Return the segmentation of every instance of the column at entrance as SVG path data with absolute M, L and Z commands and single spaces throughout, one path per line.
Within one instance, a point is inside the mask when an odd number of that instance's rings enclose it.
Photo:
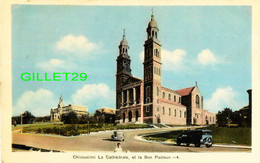
M 136 103 L 136 90 L 134 86 L 133 91 L 133 102 L 135 106 Z
M 123 108 L 124 104 L 124 95 L 123 91 L 121 92 L 122 96 L 121 94 L 122 101 L 122 105 L 121 105 Z
M 130 102 L 129 97 L 129 90 L 127 90 L 127 106 L 129 106 L 129 100 Z

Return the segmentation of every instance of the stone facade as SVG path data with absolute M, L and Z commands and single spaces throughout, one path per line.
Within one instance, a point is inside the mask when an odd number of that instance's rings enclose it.
M 54 108 L 51 109 L 50 114 L 50 120 L 54 122 L 56 121 L 60 121 L 62 120 L 62 116 L 65 115 L 69 114 L 70 112 L 74 112 L 76 113 L 78 117 L 85 116 L 89 115 L 88 114 L 87 108 L 84 106 L 76 105 L 72 105 L 70 104 L 65 106 L 63 103 L 63 99 L 64 98 L 60 97 L 60 101 L 59 102 L 58 107 Z
M 118 117 L 119 123 L 162 123 L 174 125 L 186 125 L 195 124 L 200 125 L 211 124 L 215 124 L 216 118 L 216 114 L 203 110 L 203 98 L 200 93 L 197 85 L 192 87 L 182 89 L 174 91 L 174 90 L 166 88 L 161 85 L 161 78 L 162 74 L 161 65 L 162 65 L 161 58 L 161 44 L 158 38 L 159 30 L 153 14 L 146 30 L 147 34 L 147 39 L 144 44 L 143 80 L 132 76 L 130 67 L 131 61 L 128 51 L 129 47 L 124 34 L 119 46 L 119 54 L 117 58 L 116 87 L 116 110 Z

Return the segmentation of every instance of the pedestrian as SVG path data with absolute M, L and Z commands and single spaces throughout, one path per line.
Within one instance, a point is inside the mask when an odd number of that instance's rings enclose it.
M 121 143 L 117 143 L 117 145 L 114 151 L 115 152 L 123 152 L 123 149 L 121 147 Z

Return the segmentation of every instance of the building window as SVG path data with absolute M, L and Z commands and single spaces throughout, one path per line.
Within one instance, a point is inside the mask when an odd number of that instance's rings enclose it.
M 149 112 L 149 106 L 146 106 L 146 112 Z
M 150 97 L 151 93 L 151 89 L 150 86 L 147 86 L 146 89 L 146 97 Z
M 210 123 L 211 121 L 211 116 L 210 118 Z
M 176 118 L 176 108 L 174 111 L 174 115 Z
M 181 116 L 181 109 L 180 111 L 180 118 Z
M 169 117 L 171 114 L 171 108 L 169 108 Z
M 196 95 L 196 107 L 199 108 L 200 108 L 200 99 L 198 95 Z
M 159 107 L 157 107 L 157 111 L 159 111 Z
M 159 96 L 159 87 L 157 87 L 157 96 Z
M 186 111 L 184 111 L 184 118 L 186 118 Z
M 213 123 L 214 121 L 214 116 L 213 118 Z
M 165 113 L 165 108 L 163 106 L 162 111 L 163 116 Z
M 171 94 L 168 95 L 168 100 L 171 100 Z
M 174 94 L 174 102 L 176 102 L 176 96 Z
M 165 99 L 165 92 L 163 92 L 163 99 Z
M 179 97 L 179 103 L 181 103 L 181 97 Z

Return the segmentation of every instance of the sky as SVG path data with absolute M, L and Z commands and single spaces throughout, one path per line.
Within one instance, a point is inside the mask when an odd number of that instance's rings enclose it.
M 12 85 L 13 115 L 17 115 L 27 110 L 36 116 L 50 115 L 50 109 L 56 107 L 62 94 L 65 105 L 72 104 L 86 106 L 91 114 L 97 109 L 103 107 L 115 108 L 115 85 L 116 59 L 118 55 L 118 47 L 123 35 L 123 28 L 126 32 L 126 39 L 130 47 L 128 53 L 131 58 L 132 75 L 143 79 L 143 45 L 146 38 L 146 29 L 151 17 L 151 10 L 153 9 L 155 19 L 159 28 L 158 36 L 162 46 L 162 85 L 173 90 L 194 86 L 196 81 L 204 100 L 204 109 L 215 113 L 227 107 L 237 111 L 248 104 L 248 95 L 246 91 L 252 87 L 251 74 L 251 7 L 246 6 L 116 6 L 70 6 L 26 5 L 12 5 Z M 60 81 L 22 81 L 21 74 L 25 72 L 39 73 L 41 79 L 46 72 L 50 79 L 54 72 L 86 73 L 89 77 L 84 81 L 66 81 L 63 76 Z

